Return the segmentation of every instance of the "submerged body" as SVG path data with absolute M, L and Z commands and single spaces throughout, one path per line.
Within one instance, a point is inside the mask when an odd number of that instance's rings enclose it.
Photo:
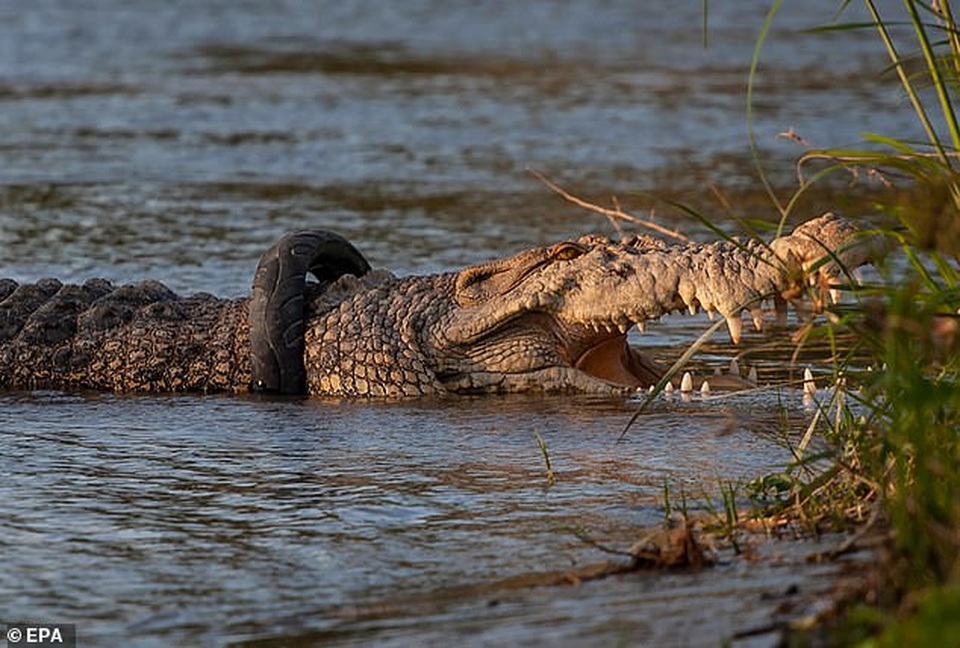
M 762 323 L 763 300 L 781 302 L 800 296 L 811 282 L 826 288 L 838 275 L 835 264 L 813 265 L 830 252 L 848 268 L 868 262 L 871 251 L 849 221 L 827 214 L 766 245 L 758 241 L 671 245 L 643 236 L 615 243 L 595 235 L 522 252 L 512 257 L 445 274 L 398 278 L 383 270 L 371 270 L 350 244 L 325 232 L 321 245 L 296 253 L 315 257 L 309 267 L 320 283 L 304 284 L 305 267 L 283 265 L 288 248 L 280 248 L 280 267 L 270 276 L 257 274 L 252 299 L 220 300 L 205 294 L 180 298 L 155 281 L 117 288 L 99 279 L 78 286 L 63 286 L 51 279 L 22 287 L 8 281 L 0 286 L 0 387 L 145 391 L 243 391 L 258 386 L 279 391 L 350 397 L 407 397 L 461 393 L 531 391 L 617 393 L 656 383 L 663 371 L 625 341 L 628 328 L 671 312 L 704 309 L 726 317 L 733 340 L 740 340 L 742 311 L 749 310 L 757 327 Z M 296 369 L 303 377 L 290 388 L 262 381 L 264 352 L 273 356 L 280 372 Z M 273 301 L 271 291 L 284 289 L 289 299 Z
M 120 392 L 237 391 L 250 383 L 249 341 L 247 319 L 248 299 L 218 299 L 205 293 L 182 298 L 155 280 L 118 287 L 97 278 L 80 285 L 64 285 L 51 278 L 32 284 L 18 286 L 8 279 L 0 284 L 0 387 L 22 389 L 83 389 Z

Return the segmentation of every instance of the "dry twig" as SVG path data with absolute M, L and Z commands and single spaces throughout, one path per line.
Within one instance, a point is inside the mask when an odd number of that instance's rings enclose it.
M 623 220 L 655 231 L 683 242 L 691 242 L 690 238 L 677 231 L 666 228 L 649 220 L 642 219 L 622 211 L 615 199 L 616 209 L 610 209 L 598 206 L 576 197 L 566 191 L 534 169 L 527 169 L 531 174 L 552 190 L 568 201 L 589 210 L 605 216 L 613 223 L 615 219 Z M 619 231 L 620 227 L 614 227 Z

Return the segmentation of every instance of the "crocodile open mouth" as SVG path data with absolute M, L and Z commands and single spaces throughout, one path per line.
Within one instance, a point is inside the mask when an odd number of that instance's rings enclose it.
M 632 388 L 649 386 L 658 382 L 665 370 L 643 355 L 639 349 L 628 344 L 626 334 L 604 338 L 586 348 L 572 363 L 575 368 L 593 377 Z

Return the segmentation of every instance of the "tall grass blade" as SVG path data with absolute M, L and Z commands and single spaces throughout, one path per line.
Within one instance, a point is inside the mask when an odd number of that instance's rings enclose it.
M 920 47 L 941 106 L 942 113 L 951 136 L 953 151 L 960 150 L 960 130 L 945 81 L 942 72 L 942 65 L 929 40 L 923 23 L 917 11 L 916 2 L 912 0 L 905 0 L 905 4 L 915 30 Z M 952 159 L 944 153 L 942 161 L 946 167 L 952 169 Z M 937 139 L 937 150 L 943 150 Z

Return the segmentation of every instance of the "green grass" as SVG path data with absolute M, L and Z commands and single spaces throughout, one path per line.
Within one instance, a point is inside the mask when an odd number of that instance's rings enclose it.
M 535 438 L 544 461 L 545 475 L 546 481 L 548 486 L 554 486 L 556 475 L 552 468 L 548 449 L 546 444 L 539 434 L 535 434 Z
M 833 388 L 821 393 L 813 418 L 801 441 L 791 448 L 795 460 L 784 470 L 744 484 L 720 483 L 720 504 L 703 495 L 715 535 L 735 544 L 746 515 L 737 508 L 745 497 L 754 504 L 750 516 L 775 523 L 786 520 L 813 533 L 838 529 L 850 532 L 844 550 L 871 536 L 886 538 L 888 559 L 878 568 L 874 602 L 848 607 L 846 621 L 816 636 L 840 645 L 860 644 L 869 646 L 946 645 L 960 635 L 960 120 L 957 116 L 960 87 L 960 30 L 947 1 L 906 0 L 889 15 L 882 15 L 872 0 L 862 0 L 870 20 L 866 23 L 839 23 L 852 0 L 839 0 L 835 22 L 817 31 L 873 30 L 878 50 L 890 58 L 888 78 L 895 79 L 926 140 L 912 141 L 866 133 L 863 149 L 811 149 L 800 158 L 801 184 L 784 200 L 768 180 L 754 136 L 752 107 L 756 75 L 767 36 L 784 0 L 773 1 L 754 50 L 748 83 L 748 129 L 759 181 L 777 213 L 781 231 L 812 186 L 859 178 L 879 179 L 883 192 L 863 205 L 863 228 L 888 240 L 890 253 L 878 261 L 876 277 L 863 285 L 847 272 L 854 303 L 827 307 L 827 316 L 805 330 L 800 346 L 811 338 L 824 339 L 834 353 Z M 714 326 L 667 372 L 674 375 L 714 331 Z M 623 434 L 666 383 L 662 380 L 628 423 Z M 664 510 L 669 521 L 676 504 L 664 485 Z M 698 211 L 674 202 L 670 205 L 711 226 Z M 688 499 L 681 488 L 679 504 L 686 519 Z M 827 443 L 809 443 L 815 434 Z
M 775 505 L 814 525 L 884 521 L 891 531 L 893 558 L 884 568 L 891 600 L 880 602 L 891 608 L 869 619 L 888 619 L 880 634 L 866 641 L 867 645 L 937 645 L 938 639 L 958 636 L 960 620 L 960 301 L 960 156 L 960 128 L 957 117 L 957 94 L 960 89 L 960 31 L 947 2 L 904 1 L 899 10 L 883 16 L 871 0 L 864 0 L 871 24 L 835 23 L 823 29 L 838 31 L 868 28 L 876 32 L 878 47 L 887 54 L 901 90 L 927 139 L 922 143 L 869 134 L 864 150 L 826 149 L 807 152 L 800 161 L 801 167 L 814 170 L 790 200 L 780 202 L 772 188 L 768 191 L 784 223 L 797 197 L 811 185 L 852 168 L 869 170 L 873 178 L 894 175 L 910 180 L 886 191 L 879 210 L 884 218 L 877 230 L 889 239 L 893 251 L 879 267 L 879 279 L 856 290 L 855 305 L 834 309 L 827 321 L 810 333 L 834 337 L 842 328 L 856 332 L 857 348 L 837 358 L 834 377 L 857 389 L 838 389 L 830 401 L 821 403 L 816 421 L 830 448 L 814 458 L 798 452 L 794 466 L 784 473 L 756 480 L 757 493 L 776 500 Z M 774 2 L 756 46 L 750 88 L 764 42 L 781 2 Z M 844 359 L 869 357 L 870 373 Z M 841 20 L 849 1 L 838 3 Z M 756 153 L 761 180 L 769 188 Z

